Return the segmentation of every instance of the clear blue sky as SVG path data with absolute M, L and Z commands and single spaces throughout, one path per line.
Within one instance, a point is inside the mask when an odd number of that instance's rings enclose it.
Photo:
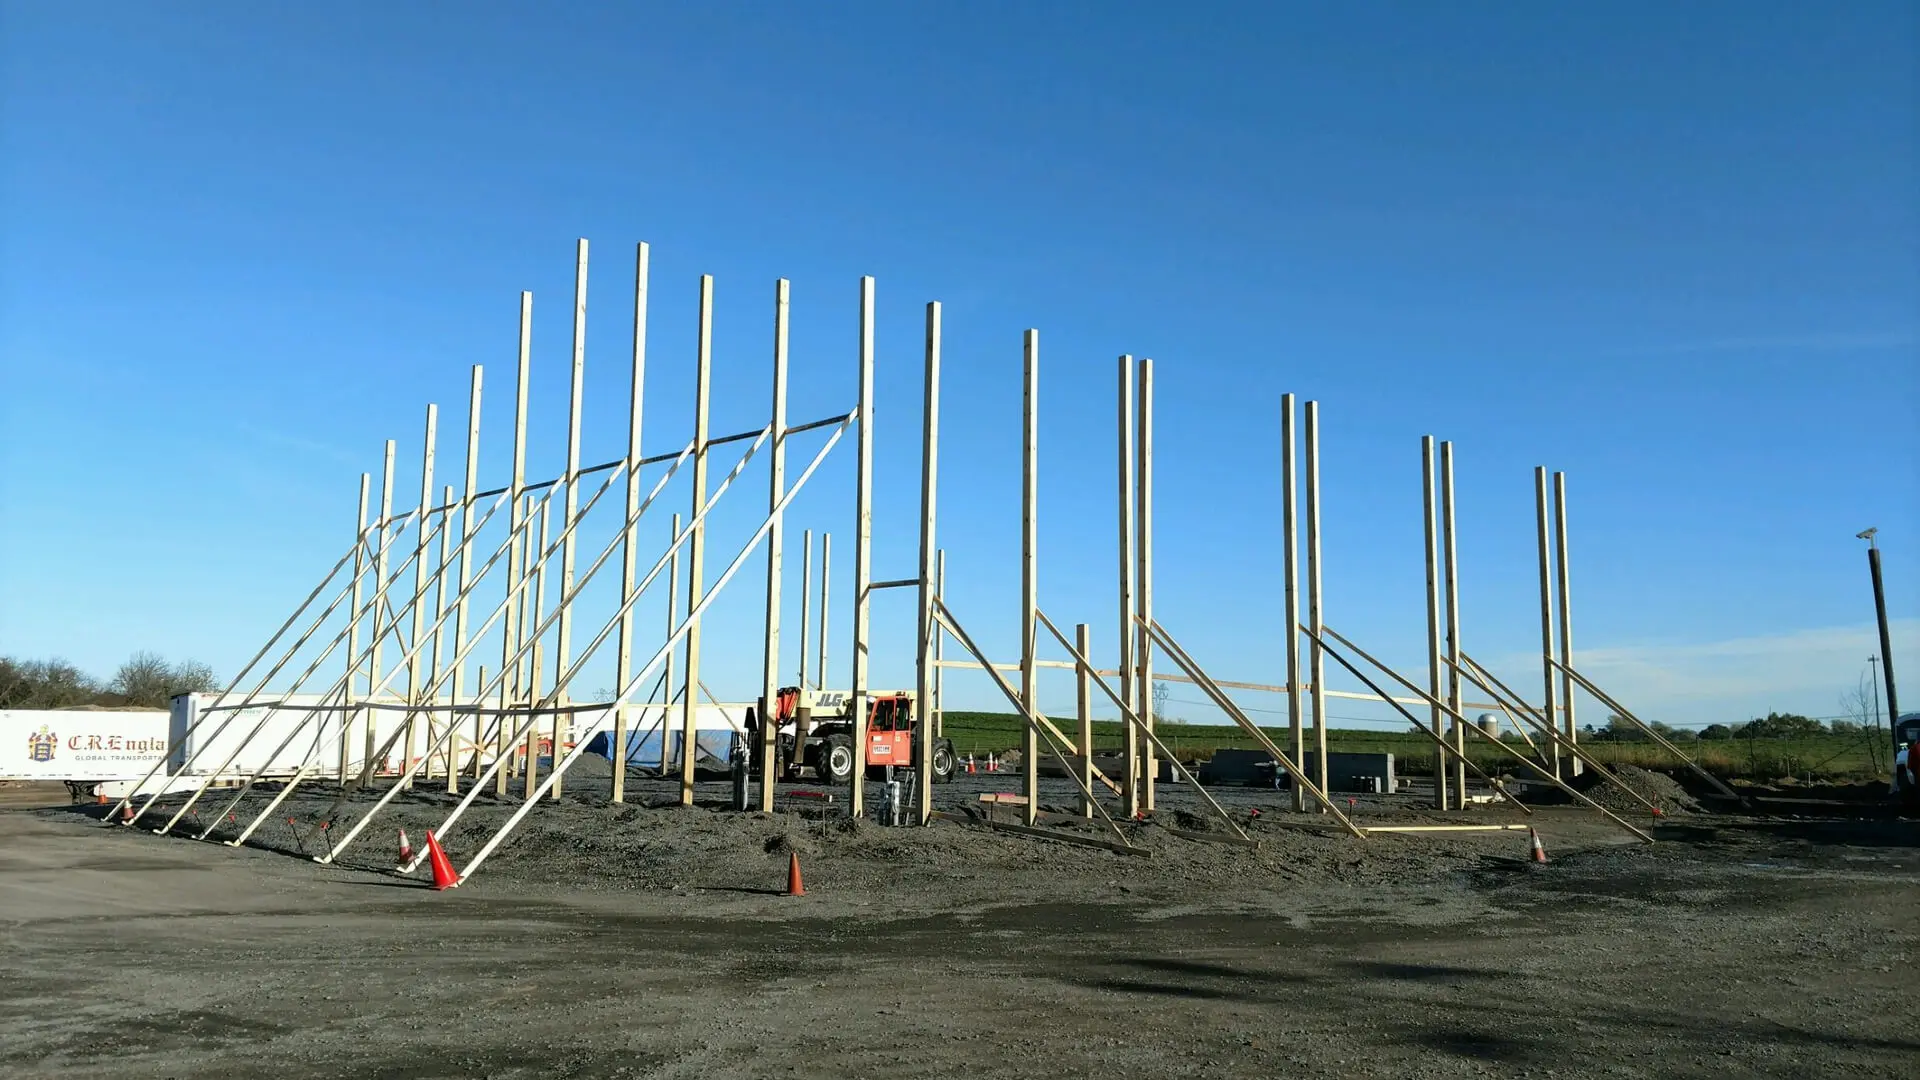
M 482 483 L 503 482 L 518 290 L 536 292 L 531 473 L 557 473 L 563 448 L 573 240 L 594 241 L 585 444 L 593 462 L 623 453 L 633 242 L 654 244 L 648 452 L 687 437 L 695 275 L 717 275 L 715 431 L 763 423 L 772 279 L 793 279 L 796 419 L 851 406 L 855 279 L 878 277 L 881 351 L 876 576 L 913 573 L 921 304 L 944 300 L 948 335 L 942 521 L 955 609 L 1005 659 L 1017 640 L 1020 331 L 1043 331 L 1042 606 L 1113 644 L 1113 359 L 1121 351 L 1155 357 L 1159 380 L 1159 614 L 1222 677 L 1279 682 L 1278 396 L 1288 390 L 1323 402 L 1328 620 L 1413 671 L 1424 664 L 1418 436 L 1457 440 L 1464 641 L 1527 687 L 1538 687 L 1530 469 L 1544 463 L 1570 474 L 1577 648 L 1647 714 L 1697 724 L 1781 708 L 1831 716 L 1876 647 L 1859 528 L 1880 526 L 1911 708 L 1920 704 L 1920 236 L 1915 11 L 1909 4 L 903 4 L 637 6 L 0 4 L 0 653 L 63 656 L 104 672 L 137 647 L 204 659 L 230 674 L 349 541 L 356 477 L 400 439 L 400 506 L 413 505 L 424 403 L 442 403 L 441 477 L 457 481 L 468 364 L 489 365 Z M 716 693 L 744 699 L 757 682 L 758 559 L 714 610 L 706 655 Z M 836 582 L 850 580 L 850 455 L 838 451 L 792 525 L 836 531 Z M 910 601 L 896 593 L 876 606 L 877 681 L 906 683 Z M 766 485 L 757 466 L 714 529 L 713 570 L 730 558 Z M 835 596 L 835 681 L 844 682 L 849 596 Z M 984 683 L 955 678 L 956 703 L 995 704 Z M 1069 709 L 1064 678 L 1044 700 Z

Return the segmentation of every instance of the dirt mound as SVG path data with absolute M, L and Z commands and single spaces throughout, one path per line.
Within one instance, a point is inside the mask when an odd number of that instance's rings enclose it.
M 1665 814 L 1693 812 L 1700 810 L 1700 804 L 1672 777 L 1666 774 L 1628 765 L 1620 765 L 1610 769 L 1620 782 L 1658 807 Z M 1611 781 L 1601 781 L 1584 792 L 1597 803 L 1617 813 L 1645 814 L 1646 808 L 1628 792 Z M 1598 778 L 1598 773 L 1586 773 L 1590 777 Z

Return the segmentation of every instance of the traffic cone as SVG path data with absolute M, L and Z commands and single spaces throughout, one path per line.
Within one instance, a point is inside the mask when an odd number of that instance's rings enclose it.
M 1529 828 L 1531 843 L 1531 861 L 1542 865 L 1548 861 L 1546 854 L 1537 830 Z
M 802 879 L 802 874 L 797 852 L 791 852 L 790 855 L 787 896 L 805 896 L 805 891 Z
M 121 820 L 123 824 L 131 823 L 134 817 L 134 811 L 130 803 L 122 807 L 122 811 Z
M 449 859 L 439 844 L 433 832 L 429 830 L 426 834 L 427 853 L 432 873 L 432 888 L 437 891 L 457 886 L 458 879 Z
M 414 852 L 406 833 L 403 829 L 398 831 L 399 860 L 402 865 L 408 864 L 413 860 Z
M 97 793 L 97 804 L 102 805 L 106 805 L 109 801 L 107 797 L 102 793 Z
M 973 757 L 970 753 L 967 759 L 966 768 L 966 772 L 971 775 L 976 773 L 976 766 Z

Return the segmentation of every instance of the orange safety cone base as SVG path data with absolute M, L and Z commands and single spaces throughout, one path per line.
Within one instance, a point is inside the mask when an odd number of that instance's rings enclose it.
M 447 855 L 441 847 L 432 831 L 428 831 L 426 835 L 427 852 L 433 879 L 432 887 L 437 891 L 457 886 L 458 878 Z
M 802 874 L 797 852 L 792 852 L 790 855 L 787 896 L 802 896 L 806 895 L 802 879 Z

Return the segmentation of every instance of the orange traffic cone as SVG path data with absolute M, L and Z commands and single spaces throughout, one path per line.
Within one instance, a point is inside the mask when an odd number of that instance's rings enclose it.
M 97 805 L 106 805 L 109 801 L 107 797 L 102 793 L 97 793 Z
M 971 775 L 976 773 L 976 766 L 972 755 L 970 753 L 967 759 L 966 768 L 966 772 Z
M 802 896 L 806 894 L 803 884 L 800 864 L 797 852 L 791 852 L 790 855 L 787 896 Z
M 123 806 L 121 819 L 122 823 L 131 823 L 134 817 L 134 811 L 130 804 Z
M 398 831 L 399 862 L 404 865 L 413 861 L 414 852 L 406 833 L 403 829 Z
M 1531 841 L 1531 859 L 1533 863 L 1545 864 L 1548 860 L 1542 843 L 1536 829 L 1529 829 Z
M 433 879 L 432 888 L 437 891 L 457 886 L 458 878 L 447 856 L 431 830 L 426 835 L 427 852 Z

